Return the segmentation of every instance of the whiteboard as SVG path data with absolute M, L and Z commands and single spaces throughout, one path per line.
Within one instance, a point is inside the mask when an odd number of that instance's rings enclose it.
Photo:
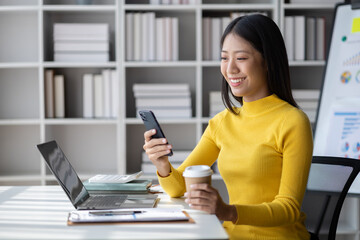
M 350 4 L 341 4 L 336 7 L 330 46 L 328 56 L 323 82 L 316 124 L 314 142 L 314 156 L 336 156 L 360 159 L 360 9 L 352 9 Z M 358 176 L 349 192 L 356 193 L 360 193 L 360 176 Z

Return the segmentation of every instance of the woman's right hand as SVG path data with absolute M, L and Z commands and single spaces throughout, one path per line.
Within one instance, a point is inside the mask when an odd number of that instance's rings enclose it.
M 170 153 L 170 149 L 172 149 L 172 145 L 168 144 L 167 143 L 167 139 L 163 138 L 152 138 L 152 137 L 156 132 L 155 128 L 151 130 L 147 131 L 144 134 L 145 143 L 143 147 L 143 148 L 151 161 L 155 165 L 160 176 L 165 177 L 169 175 L 170 173 L 170 165 L 167 154 Z

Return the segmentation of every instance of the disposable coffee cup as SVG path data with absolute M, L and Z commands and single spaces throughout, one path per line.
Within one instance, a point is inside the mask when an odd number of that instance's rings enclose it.
M 190 187 L 192 184 L 203 183 L 207 183 L 211 185 L 211 177 L 213 173 L 213 172 L 209 166 L 205 165 L 193 165 L 195 166 L 191 166 L 187 167 L 183 173 L 183 176 L 185 180 L 186 188 L 187 193 L 191 190 Z

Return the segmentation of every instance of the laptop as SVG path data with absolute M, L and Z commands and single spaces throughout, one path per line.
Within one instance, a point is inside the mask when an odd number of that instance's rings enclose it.
M 90 194 L 85 187 L 72 166 L 56 141 L 51 141 L 36 145 L 45 160 L 45 161 L 59 184 L 65 192 L 73 205 L 77 210 L 102 209 L 134 208 L 148 208 L 155 207 L 157 200 L 157 196 L 153 194 Z

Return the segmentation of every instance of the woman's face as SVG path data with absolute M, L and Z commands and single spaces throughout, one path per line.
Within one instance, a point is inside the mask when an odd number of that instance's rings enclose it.
M 243 97 L 243 101 L 248 102 L 254 101 L 270 95 L 267 82 L 267 68 L 264 60 L 260 52 L 259 52 L 246 40 L 231 32 L 224 40 L 221 56 L 221 72 L 229 85 L 233 94 L 238 97 Z

